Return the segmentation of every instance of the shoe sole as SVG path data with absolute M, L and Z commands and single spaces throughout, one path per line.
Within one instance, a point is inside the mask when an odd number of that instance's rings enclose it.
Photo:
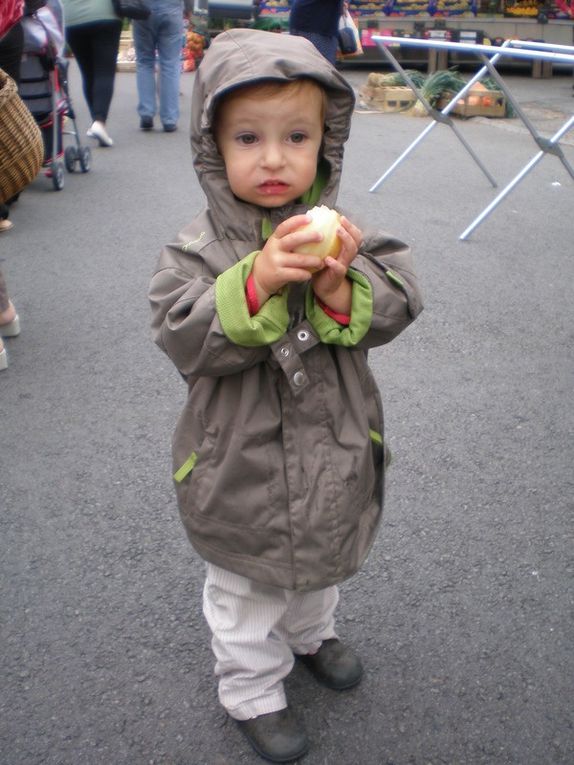
M 250 744 L 255 752 L 260 756 L 266 760 L 271 762 L 278 763 L 285 763 L 294 762 L 302 757 L 308 753 L 310 747 L 308 744 L 305 748 L 295 755 L 284 758 L 278 758 L 272 757 L 263 750 L 258 747 L 249 737 L 247 737 Z
M 286 763 L 293 762 L 303 757 L 310 750 L 310 742 L 305 734 L 305 744 L 298 750 L 288 755 L 274 755 L 265 750 L 250 733 L 247 728 L 242 725 L 240 721 L 236 721 L 240 730 L 255 752 L 263 758 L 271 762 L 280 763 Z
M 293 762 L 301 758 L 308 753 L 311 745 L 308 744 L 298 752 L 295 754 L 284 757 L 274 757 L 258 746 L 256 742 L 242 729 L 241 729 L 245 737 L 255 752 L 260 756 L 268 761 L 276 763 L 286 763 Z

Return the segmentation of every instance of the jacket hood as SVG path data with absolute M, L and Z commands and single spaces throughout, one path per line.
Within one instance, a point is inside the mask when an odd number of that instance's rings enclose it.
M 282 208 L 265 210 L 237 199 L 232 193 L 227 180 L 223 160 L 216 146 L 212 131 L 212 121 L 218 99 L 233 89 L 267 80 L 288 82 L 299 78 L 309 78 L 318 82 L 327 93 L 324 136 L 320 159 L 327 168 L 327 176 L 319 197 L 311 203 L 335 206 L 341 175 L 344 145 L 348 137 L 355 100 L 353 90 L 344 78 L 316 49 L 314 45 L 303 37 L 246 29 L 235 29 L 219 34 L 210 45 L 196 73 L 192 98 L 191 142 L 194 167 L 210 207 L 219 236 L 223 236 L 222 225 L 225 220 L 225 236 L 232 239 L 247 240 L 260 239 L 262 216 L 269 218 L 273 227 L 286 218 L 309 207 L 294 203 Z

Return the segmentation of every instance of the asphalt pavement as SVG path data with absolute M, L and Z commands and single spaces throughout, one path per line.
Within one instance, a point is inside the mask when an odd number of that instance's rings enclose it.
M 338 633 L 362 655 L 367 674 L 359 687 L 341 694 L 321 688 L 298 666 L 286 682 L 289 701 L 304 720 L 313 743 L 304 765 L 570 765 L 574 762 L 573 557 L 573 386 L 574 182 L 558 156 L 547 154 L 464 243 L 459 235 L 497 193 L 449 126 L 438 125 L 374 194 L 368 189 L 429 123 L 428 119 L 363 111 L 355 113 L 339 201 L 359 224 L 385 227 L 412 245 L 425 296 L 425 312 L 400 338 L 369 355 L 385 401 L 387 438 L 394 455 L 381 531 L 363 571 L 342 585 Z M 0 758 L 2 765 L 254 765 L 260 762 L 218 705 L 209 636 L 201 611 L 203 564 L 189 547 L 179 520 L 170 475 L 170 437 L 186 391 L 174 368 L 150 340 L 147 288 L 159 251 L 204 203 L 193 172 L 187 131 L 193 73 L 183 76 L 181 130 L 173 134 L 138 130 L 134 73 L 119 73 L 108 127 L 116 145 L 111 149 L 94 148 L 91 172 L 67 174 L 60 193 L 40 175 L 12 209 L 13 230 L 0 235 L 0 263 L 23 324 L 20 337 L 7 340 L 10 367 L 0 374 L 0 511 L 1 611 Z M 520 120 L 476 118 L 455 123 L 502 189 L 539 150 Z M 507 83 L 546 137 L 550 137 L 573 110 L 571 74 L 543 80 L 508 74 Z M 89 124 L 74 63 L 69 78 L 82 136 Z M 574 165 L 574 132 L 561 142 L 567 162 Z M 343 70 L 357 88 L 366 80 L 367 69 Z

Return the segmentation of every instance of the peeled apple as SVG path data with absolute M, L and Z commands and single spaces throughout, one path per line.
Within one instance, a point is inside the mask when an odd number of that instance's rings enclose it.
M 334 258 L 338 257 L 341 247 L 341 241 L 337 235 L 337 230 L 340 224 L 341 216 L 334 210 L 323 205 L 310 209 L 307 214 L 311 217 L 311 221 L 300 228 L 299 231 L 318 231 L 322 233 L 323 237 L 321 241 L 307 243 L 299 246 L 295 251 L 300 254 L 313 255 L 324 259 L 329 256 Z

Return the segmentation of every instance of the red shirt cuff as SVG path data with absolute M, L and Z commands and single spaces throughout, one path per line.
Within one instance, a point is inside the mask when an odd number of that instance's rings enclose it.
M 315 299 L 318 305 L 328 316 L 336 321 L 340 324 L 344 326 L 349 326 L 351 318 L 350 315 L 339 313 L 336 312 L 327 306 L 319 297 L 315 295 Z
M 245 294 L 249 315 L 252 316 L 258 313 L 260 306 L 254 279 L 253 274 L 250 272 L 245 285 Z

